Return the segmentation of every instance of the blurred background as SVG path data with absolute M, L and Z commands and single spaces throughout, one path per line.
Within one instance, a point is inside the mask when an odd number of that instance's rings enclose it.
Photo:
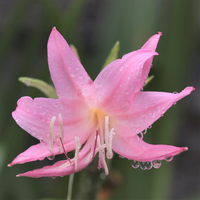
M 139 168 L 133 169 L 129 160 L 120 158 L 116 154 L 113 160 L 111 168 L 111 173 L 104 187 L 106 199 L 119 200 L 140 199 L 151 200 L 196 200 L 200 199 L 200 1 L 196 0 L 85 0 L 5 0 L 0 0 L 0 7 L 0 200 L 66 199 L 68 182 L 68 176 L 54 179 L 48 178 L 33 179 L 29 178 L 16 178 L 16 174 L 56 162 L 47 160 L 18 165 L 8 168 L 7 165 L 20 153 L 32 145 L 39 142 L 18 126 L 12 118 L 11 112 L 15 110 L 17 100 L 22 96 L 40 97 L 44 95 L 35 88 L 29 88 L 17 81 L 19 77 L 24 76 L 41 79 L 52 84 L 48 69 L 46 47 L 48 38 L 53 26 L 65 37 L 69 44 L 73 44 L 77 47 L 84 67 L 93 79 L 97 76 L 110 50 L 118 39 L 121 45 L 119 57 L 126 53 L 140 48 L 148 38 L 159 31 L 163 33 L 157 48 L 159 55 L 154 58 L 153 66 L 149 74 L 155 76 L 144 90 L 154 91 L 179 92 L 187 86 L 194 86 L 196 90 L 167 111 L 165 115 L 156 122 L 144 137 L 145 141 L 154 144 L 169 144 L 177 146 L 187 146 L 189 150 L 174 158 L 172 162 L 162 161 L 161 169 L 153 169 L 144 171 Z M 75 175 L 73 194 L 78 193 L 77 186 L 81 172 Z

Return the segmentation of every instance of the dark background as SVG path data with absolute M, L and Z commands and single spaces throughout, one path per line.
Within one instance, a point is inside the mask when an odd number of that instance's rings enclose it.
M 155 123 L 145 136 L 144 140 L 154 144 L 160 143 L 181 146 L 187 146 L 189 150 L 176 157 L 169 163 L 163 161 L 160 169 L 152 169 L 146 172 L 139 169 L 132 169 L 130 160 L 119 158 L 117 154 L 112 163 L 112 175 L 121 177 L 120 183 L 109 190 L 110 198 L 114 200 L 129 199 L 162 200 L 166 199 L 177 200 L 195 200 L 200 199 L 200 1 L 196 0 L 33 0 L 5 0 L 0 0 L 0 7 L 0 199 L 5 200 L 60 199 L 65 199 L 67 194 L 68 177 L 54 179 L 48 178 L 33 179 L 29 178 L 15 178 L 16 174 L 54 163 L 47 160 L 29 163 L 8 168 L 7 165 L 19 154 L 38 141 L 17 126 L 10 113 L 16 108 L 16 101 L 22 96 L 41 97 L 42 93 L 35 89 L 27 87 L 18 81 L 18 77 L 25 76 L 41 79 L 51 83 L 47 62 L 46 47 L 48 38 L 53 26 L 65 37 L 68 42 L 73 44 L 78 48 L 82 63 L 91 77 L 95 78 L 99 72 L 109 52 L 116 40 L 120 41 L 121 47 L 119 56 L 140 48 L 148 38 L 159 31 L 163 33 L 157 48 L 159 55 L 154 58 L 153 65 L 150 74 L 156 76 L 144 90 L 156 91 L 179 92 L 187 86 L 193 86 L 197 89 L 193 93 L 176 104 L 160 119 Z M 73 192 L 78 193 L 76 186 L 79 182 L 80 171 L 75 177 Z

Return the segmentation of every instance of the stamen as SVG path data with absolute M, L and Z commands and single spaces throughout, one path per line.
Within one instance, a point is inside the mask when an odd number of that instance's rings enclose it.
M 113 157 L 112 146 L 113 135 L 116 134 L 114 132 L 114 128 L 112 128 L 109 134 L 109 142 L 107 148 L 107 154 L 106 155 L 108 159 L 111 159 Z
M 79 137 L 75 136 L 75 158 L 74 156 L 75 164 L 75 172 L 77 172 L 78 168 L 78 156 L 79 150 L 81 146 Z
M 105 116 L 105 140 L 106 146 L 108 146 L 108 142 L 109 132 L 109 116 Z
M 59 120 L 60 132 L 60 136 L 63 141 L 64 135 L 64 130 L 62 118 L 61 112 L 59 115 Z
M 113 135 L 115 134 L 114 132 L 114 128 L 111 129 L 111 131 L 109 131 L 109 116 L 105 116 L 105 140 L 107 153 L 106 154 L 107 158 L 110 159 L 113 157 L 112 147 L 112 143 Z
M 53 116 L 50 123 L 49 132 L 49 149 L 52 154 L 53 150 L 53 143 L 54 145 L 53 136 L 53 129 L 56 118 L 57 117 Z
M 103 145 L 96 147 L 95 152 L 95 154 L 102 150 L 106 148 L 106 146 L 104 143 Z M 93 157 L 93 152 L 91 152 L 88 156 L 85 162 L 86 165 Z M 97 138 L 97 140 L 99 136 L 98 134 Z
M 105 169 L 105 174 L 108 175 L 109 173 L 107 165 L 105 160 L 105 156 L 102 148 L 99 152 L 99 155 L 101 159 L 103 165 L 104 171 Z M 99 147 L 101 146 L 100 141 L 100 139 L 98 135 L 97 144 Z
M 70 163 L 72 163 L 69 157 L 68 157 L 63 144 L 61 137 L 59 137 L 62 148 L 65 155 L 67 159 Z
M 97 145 L 98 131 L 99 130 L 96 130 L 96 134 L 94 146 L 93 154 L 92 158 L 93 160 L 95 156 L 95 152 Z

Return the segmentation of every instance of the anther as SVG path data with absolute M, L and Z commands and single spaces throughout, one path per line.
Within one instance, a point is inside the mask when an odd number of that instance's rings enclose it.
M 56 118 L 57 117 L 53 116 L 50 123 L 49 132 L 49 149 L 52 154 L 53 150 L 53 143 L 54 145 L 53 136 L 53 131 L 54 125 Z
M 79 137 L 75 136 L 75 155 L 74 159 L 75 165 L 75 172 L 77 172 L 78 168 L 78 156 L 79 150 L 81 146 Z

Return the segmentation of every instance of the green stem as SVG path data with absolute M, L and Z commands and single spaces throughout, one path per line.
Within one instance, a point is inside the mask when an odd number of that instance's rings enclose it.
M 65 200 L 71 200 L 72 193 L 73 183 L 74 178 L 74 174 L 71 174 L 69 178 L 68 190 L 67 199 Z
M 81 172 L 78 189 L 75 198 L 77 200 L 93 200 L 97 199 L 98 193 L 99 190 L 104 182 L 100 175 L 101 173 L 105 173 L 101 170 L 98 170 L 96 167 L 96 162 L 93 161 L 91 165 L 90 165 L 85 169 Z

